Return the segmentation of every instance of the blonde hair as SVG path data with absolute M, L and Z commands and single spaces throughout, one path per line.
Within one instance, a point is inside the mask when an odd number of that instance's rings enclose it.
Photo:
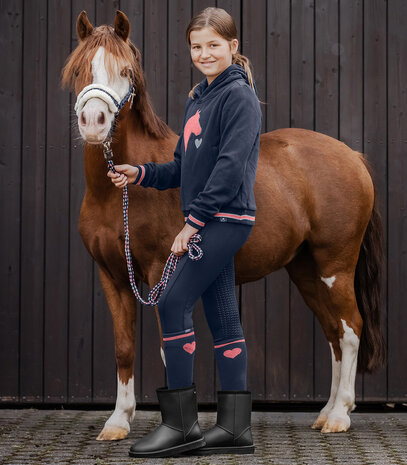
M 211 27 L 215 32 L 226 40 L 230 41 L 237 38 L 237 29 L 233 19 L 223 8 L 208 7 L 192 18 L 186 30 L 186 39 L 189 46 L 191 46 L 190 33 L 195 30 L 200 30 L 206 27 Z M 252 72 L 251 68 L 251 64 L 248 58 L 237 51 L 232 57 L 232 64 L 237 64 L 244 68 L 247 75 L 250 87 L 254 89 Z M 189 97 L 194 98 L 194 90 L 199 84 L 198 82 L 190 91 L 188 95 Z

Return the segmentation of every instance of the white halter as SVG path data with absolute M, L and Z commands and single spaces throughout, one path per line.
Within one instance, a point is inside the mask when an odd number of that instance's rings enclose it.
M 83 108 L 88 100 L 92 98 L 99 98 L 107 104 L 110 111 L 116 115 L 126 103 L 130 100 L 130 106 L 132 105 L 133 99 L 136 94 L 132 82 L 128 92 L 122 100 L 114 90 L 102 84 L 98 84 L 94 83 L 87 86 L 78 94 L 76 103 L 74 108 L 78 117 Z

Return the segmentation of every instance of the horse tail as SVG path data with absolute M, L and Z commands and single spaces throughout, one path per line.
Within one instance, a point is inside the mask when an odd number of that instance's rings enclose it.
M 362 242 L 355 273 L 354 284 L 356 297 L 358 308 L 363 320 L 363 327 L 361 335 L 358 357 L 358 372 L 366 372 L 370 373 L 384 365 L 386 358 L 386 350 L 381 325 L 381 317 L 380 313 L 381 299 L 381 287 L 384 261 L 383 244 L 383 233 L 382 222 L 379 210 L 376 187 L 374 185 L 374 204 L 370 219 Z M 365 158 L 361 157 L 370 175 L 372 176 L 372 169 Z

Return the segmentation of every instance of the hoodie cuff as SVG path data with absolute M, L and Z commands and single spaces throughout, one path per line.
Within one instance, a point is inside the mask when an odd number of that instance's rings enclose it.
M 135 181 L 132 183 L 139 186 L 145 177 L 145 167 L 142 165 L 133 165 L 139 169 L 138 174 Z
M 206 218 L 199 214 L 194 211 L 192 211 L 188 216 L 186 222 L 192 226 L 197 229 L 200 229 L 205 226 L 206 222 Z

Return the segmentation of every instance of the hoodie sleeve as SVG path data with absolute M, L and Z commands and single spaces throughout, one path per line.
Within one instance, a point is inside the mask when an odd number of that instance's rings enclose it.
M 187 223 L 198 229 L 202 228 L 220 209 L 224 205 L 229 203 L 236 195 L 244 179 L 248 160 L 261 129 L 262 114 L 257 97 L 250 87 L 238 85 L 232 89 L 223 106 L 220 121 L 220 136 L 219 151 L 216 163 L 208 179 L 204 188 L 190 204 L 190 214 L 187 219 Z
M 149 162 L 142 165 L 135 165 L 139 170 L 137 177 L 133 184 L 145 187 L 152 187 L 160 190 L 164 190 L 170 188 L 175 188 L 180 186 L 181 170 L 181 150 L 183 137 L 182 130 L 174 152 L 174 160 L 166 163 L 159 163 Z
M 183 133 L 188 107 L 192 100 L 192 98 L 188 97 L 185 104 L 184 113 L 184 119 L 182 124 L 182 128 L 179 134 L 179 138 L 174 153 L 174 160 L 166 163 L 159 163 L 149 162 L 142 165 L 135 165 L 139 170 L 137 177 L 133 184 L 145 187 L 152 187 L 160 190 L 164 190 L 170 188 L 175 188 L 180 186 L 181 172 L 181 155 L 183 139 Z

